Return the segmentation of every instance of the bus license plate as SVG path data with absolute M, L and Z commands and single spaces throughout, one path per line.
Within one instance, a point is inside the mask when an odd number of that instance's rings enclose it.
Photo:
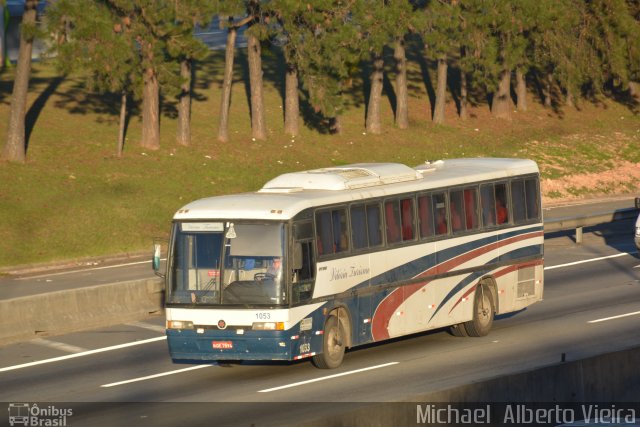
M 213 349 L 232 349 L 233 345 L 232 341 L 212 341 L 212 345 Z

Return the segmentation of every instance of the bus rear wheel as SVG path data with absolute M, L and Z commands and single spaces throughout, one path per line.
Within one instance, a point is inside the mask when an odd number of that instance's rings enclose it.
M 494 319 L 495 307 L 491 290 L 486 286 L 478 286 L 474 298 L 473 320 L 464 323 L 464 328 L 470 337 L 479 337 L 486 336 L 490 331 Z
M 345 338 L 344 328 L 336 316 L 332 315 L 327 318 L 324 329 L 322 353 L 314 356 L 312 360 L 315 366 L 321 369 L 334 369 L 341 365 L 344 357 L 345 349 Z
M 450 326 L 449 329 L 449 333 L 454 336 L 459 337 L 468 337 L 469 335 L 466 330 L 465 328 L 465 324 L 463 323 L 458 323 L 460 324 L 455 324 Z

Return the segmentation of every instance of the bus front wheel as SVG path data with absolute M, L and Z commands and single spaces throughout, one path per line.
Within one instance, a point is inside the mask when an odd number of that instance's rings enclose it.
M 332 315 L 327 318 L 324 329 L 322 353 L 314 356 L 312 360 L 315 366 L 321 369 L 332 369 L 340 366 L 344 357 L 345 349 L 345 338 L 344 328 L 336 316 Z
M 495 305 L 493 299 L 491 290 L 486 286 L 478 286 L 478 287 L 475 293 L 474 302 L 473 316 L 472 320 L 464 323 L 464 328 L 470 337 L 479 337 L 486 336 L 490 331 L 494 319 Z

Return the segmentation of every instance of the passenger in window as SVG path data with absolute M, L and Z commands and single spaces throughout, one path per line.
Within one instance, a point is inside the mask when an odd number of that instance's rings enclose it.
M 497 223 L 500 224 L 506 223 L 508 220 L 508 212 L 503 200 L 499 198 L 496 198 L 496 207 Z

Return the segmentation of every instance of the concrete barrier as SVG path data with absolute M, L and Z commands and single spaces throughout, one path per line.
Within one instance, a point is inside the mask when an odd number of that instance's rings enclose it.
M 161 279 L 152 278 L 59 291 L 14 299 L 0 300 L 0 345 L 23 341 L 43 336 L 54 335 L 76 331 L 107 326 L 119 323 L 143 319 L 154 313 L 162 312 L 164 300 L 164 285 Z
M 295 424 L 304 427 L 353 426 L 417 425 L 417 405 L 424 409 L 429 404 L 443 403 L 463 406 L 468 403 L 470 408 L 484 407 L 489 403 L 497 409 L 529 403 L 533 408 L 535 403 L 558 404 L 565 407 L 575 407 L 590 405 L 594 407 L 606 408 L 612 405 L 620 409 L 628 406 L 636 408 L 636 422 L 640 422 L 640 413 L 638 409 L 640 400 L 640 348 L 633 348 L 579 360 L 552 365 L 525 372 L 494 378 L 448 389 L 414 396 L 398 396 L 403 402 L 366 403 L 342 405 L 334 404 L 334 415 L 327 414 L 321 419 Z M 575 409 L 576 421 L 583 413 L 581 409 Z M 496 425 L 504 425 L 498 417 Z M 624 415 L 628 412 L 620 412 Z

